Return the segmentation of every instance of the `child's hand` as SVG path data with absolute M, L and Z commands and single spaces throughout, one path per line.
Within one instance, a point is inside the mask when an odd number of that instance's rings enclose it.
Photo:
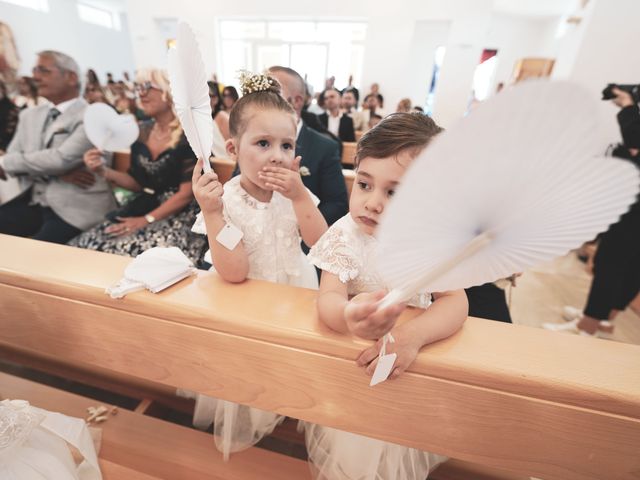
M 218 180 L 217 175 L 212 171 L 202 174 L 202 168 L 203 164 L 202 159 L 198 159 L 193 171 L 192 180 L 192 188 L 194 195 L 204 214 L 217 213 L 221 213 L 223 208 L 222 198 L 223 190 L 222 184 Z
M 95 173 L 102 174 L 104 170 L 104 160 L 102 157 L 102 152 L 94 147 L 94 149 L 87 150 L 83 156 L 83 160 L 88 170 Z
M 389 377 L 391 379 L 396 378 L 402 374 L 414 361 L 421 347 L 416 341 L 416 335 L 411 335 L 400 327 L 390 331 L 395 341 L 386 343 L 386 354 L 396 353 L 397 357 L 392 371 Z M 382 345 L 382 338 L 373 346 L 363 350 L 356 361 L 357 365 L 366 369 L 367 375 L 372 376 L 376 368 L 378 356 Z
M 387 293 L 383 290 L 370 293 L 364 293 L 354 296 L 346 305 L 344 311 L 344 317 L 347 327 L 351 333 L 362 338 L 374 340 L 379 339 L 393 328 L 398 317 L 407 306 L 403 304 L 392 305 L 377 312 L 379 302 Z
M 264 181 L 267 188 L 280 193 L 287 198 L 293 201 L 305 194 L 306 190 L 302 181 L 299 171 L 301 157 L 299 156 L 294 159 L 290 170 L 289 168 L 265 166 L 258 174 L 260 179 Z

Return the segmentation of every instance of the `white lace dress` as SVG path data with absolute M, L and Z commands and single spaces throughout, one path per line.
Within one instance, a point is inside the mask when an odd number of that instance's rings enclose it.
M 2 400 L 0 404 L 0 480 L 101 480 L 101 476 L 96 453 L 90 434 L 84 420 L 32 407 L 26 400 Z M 72 455 L 69 445 L 75 447 L 83 457 L 82 463 L 77 464 Z
M 223 198 L 225 220 L 243 231 L 242 241 L 249 259 L 249 278 L 302 287 L 318 289 L 318 282 L 315 269 L 301 250 L 301 238 L 296 217 L 291 201 L 275 191 L 270 202 L 259 202 L 248 194 L 240 185 L 240 175 L 225 183 Z M 232 453 L 248 448 L 270 433 L 285 417 L 274 413 L 185 391 L 179 391 L 179 395 L 196 397 L 196 406 L 194 414 L 194 425 L 205 430 L 213 422 L 216 445 L 223 452 L 225 459 Z M 196 233 L 206 233 L 204 222 L 200 213 L 193 228 Z M 204 258 L 210 262 L 210 252 Z M 316 204 L 320 201 L 311 194 Z
M 307 449 L 314 474 L 318 478 L 336 480 L 406 480 L 425 479 L 431 470 L 446 459 L 446 457 L 394 444 L 315 424 L 304 423 Z M 375 260 L 377 241 L 374 237 L 363 232 L 348 213 L 330 227 L 311 250 L 308 257 L 311 262 L 323 270 L 337 275 L 341 282 L 347 284 L 348 292 L 350 296 L 365 292 L 375 291 L 386 287 L 375 269 Z M 430 294 L 425 292 L 412 298 L 410 305 L 426 309 L 430 303 Z

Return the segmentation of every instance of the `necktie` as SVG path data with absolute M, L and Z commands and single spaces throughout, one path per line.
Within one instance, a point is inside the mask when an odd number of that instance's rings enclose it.
M 55 107 L 50 109 L 48 113 L 44 124 L 43 131 L 45 131 L 51 123 L 53 123 L 58 116 L 59 116 L 61 112 L 57 109 Z

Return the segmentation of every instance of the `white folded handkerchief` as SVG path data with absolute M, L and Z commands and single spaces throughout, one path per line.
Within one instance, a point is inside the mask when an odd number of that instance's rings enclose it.
M 196 273 L 197 269 L 181 250 L 176 247 L 154 247 L 137 256 L 125 269 L 123 278 L 115 284 L 109 287 L 106 292 L 114 298 L 121 298 L 128 293 L 145 288 L 154 293 L 161 291 L 187 277 Z

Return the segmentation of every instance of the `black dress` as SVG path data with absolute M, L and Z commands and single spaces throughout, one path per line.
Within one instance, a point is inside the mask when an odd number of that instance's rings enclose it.
M 150 224 L 143 228 L 124 236 L 114 237 L 105 233 L 105 229 L 114 223 L 116 216 L 124 217 L 143 216 L 153 210 L 177 192 L 181 183 L 190 181 L 196 158 L 183 135 L 176 146 L 165 150 L 154 160 L 144 141 L 149 135 L 153 122 L 145 122 L 140 125 L 140 138 L 131 146 L 131 165 L 128 172 L 143 188 L 133 199 L 121 208 L 108 214 L 105 222 L 71 240 L 68 245 L 105 252 L 130 256 L 136 256 L 148 249 L 158 246 L 167 247 L 174 246 L 179 248 L 197 265 L 207 247 L 206 237 L 191 232 L 198 208 L 197 203 L 194 199 L 182 210 L 166 218 Z

